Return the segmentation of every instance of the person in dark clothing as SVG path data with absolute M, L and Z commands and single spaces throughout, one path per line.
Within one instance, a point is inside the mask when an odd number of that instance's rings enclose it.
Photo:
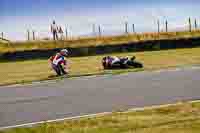
M 58 32 L 60 36 L 60 38 L 59 36 L 60 40 L 63 40 L 64 38 L 63 32 L 64 33 L 61 26 L 57 29 L 59 29 Z
M 51 33 L 53 34 L 53 38 L 54 40 L 58 40 L 58 27 L 55 22 L 54 20 L 53 23 L 51 25 Z

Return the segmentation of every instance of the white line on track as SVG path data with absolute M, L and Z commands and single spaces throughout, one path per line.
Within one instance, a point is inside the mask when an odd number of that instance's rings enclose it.
M 31 127 L 35 125 L 42 124 L 46 123 L 59 122 L 67 120 L 71 120 L 83 118 L 88 118 L 99 117 L 111 114 L 114 112 L 105 112 L 101 113 L 92 114 L 77 116 L 64 118 L 52 120 L 42 121 L 29 123 L 16 125 L 3 127 L 0 127 L 0 130 L 2 130 L 14 128 L 27 127 Z M 127 111 L 121 112 L 123 113 L 127 113 L 135 111 L 140 111 L 149 110 L 153 109 L 164 108 L 177 105 L 182 103 L 184 102 L 179 102 L 174 104 L 173 104 L 157 105 L 148 107 L 138 108 L 134 108 L 130 109 Z M 197 101 L 185 102 L 188 103 L 199 103 L 200 101 L 200 100 L 195 100 Z

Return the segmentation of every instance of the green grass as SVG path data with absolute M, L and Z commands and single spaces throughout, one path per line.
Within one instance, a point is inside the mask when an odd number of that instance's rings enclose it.
M 15 42 L 0 44 L 0 53 L 13 52 L 18 51 L 22 51 L 40 49 L 49 49 L 60 48 L 69 47 L 73 48 L 80 47 L 84 47 L 93 46 L 93 47 L 101 45 L 118 45 L 124 43 L 135 42 L 151 40 L 173 39 L 186 38 L 200 37 L 200 32 L 198 29 L 197 31 L 187 32 L 188 31 L 178 32 L 161 32 L 160 34 L 154 33 L 131 34 L 126 35 L 114 36 L 94 37 L 71 38 L 69 40 L 61 41 L 53 41 L 49 40 L 37 41 Z
M 81 57 L 70 58 L 68 59 L 70 63 L 70 73 L 69 77 L 74 77 L 87 75 L 108 74 L 117 74 L 126 72 L 146 70 L 154 70 L 170 68 L 186 66 L 189 65 L 189 66 L 193 65 L 200 64 L 200 48 L 194 48 L 190 49 L 184 49 L 172 50 L 160 51 L 146 52 L 128 53 L 124 53 L 114 54 L 112 55 L 125 56 L 130 56 L 134 55 L 136 56 L 138 61 L 142 62 L 144 64 L 144 68 L 142 69 L 138 69 L 116 70 L 108 70 L 104 71 L 101 65 L 101 60 L 104 55 L 97 56 Z M 34 81 L 50 79 L 54 78 L 55 73 L 51 70 L 47 60 L 31 60 L 29 61 L 6 62 L 4 62 L 0 63 L 0 75 L 1 73 L 0 80 L 0 85 L 5 85 L 19 83 L 25 83 Z
M 114 112 L 111 114 L 93 117 L 91 118 L 82 118 L 75 120 L 68 120 L 60 122 L 48 123 L 43 124 L 34 126 L 35 127 L 9 129 L 4 131 L 0 131 L 0 133 L 199 133 L 200 129 L 200 103 L 196 102 L 197 103 L 188 103 L 180 103 L 176 105 L 170 105 L 172 106 L 151 109 L 147 109 L 143 111 L 138 111 L 118 112 Z

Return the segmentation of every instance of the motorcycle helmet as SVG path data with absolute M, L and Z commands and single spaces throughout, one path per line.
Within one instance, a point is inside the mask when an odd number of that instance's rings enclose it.
M 68 56 L 69 52 L 67 49 L 63 49 L 60 51 L 61 55 L 66 56 Z

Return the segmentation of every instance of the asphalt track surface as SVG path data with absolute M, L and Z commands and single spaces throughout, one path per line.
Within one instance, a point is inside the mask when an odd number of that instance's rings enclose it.
M 200 69 L 182 69 L 178 70 L 155 72 L 141 72 L 125 74 L 113 76 L 110 75 L 93 77 L 88 77 L 72 79 L 65 79 L 60 81 L 48 83 L 41 83 L 37 84 L 20 86 L 0 87 L 0 128 L 28 123 L 59 119 L 90 114 L 115 111 L 154 105 L 167 104 L 173 103 L 179 101 L 196 100 L 200 100 Z

